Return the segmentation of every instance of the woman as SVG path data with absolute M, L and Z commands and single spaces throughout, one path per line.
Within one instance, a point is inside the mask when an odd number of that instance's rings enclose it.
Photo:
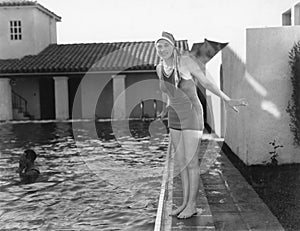
M 168 110 L 168 124 L 170 131 L 171 145 L 173 145 L 175 152 L 175 159 L 178 163 L 180 168 L 180 172 L 183 190 L 183 200 L 182 205 L 172 212 L 171 215 L 175 215 L 179 218 L 188 218 L 197 213 L 196 206 L 196 200 L 200 174 L 198 154 L 198 150 L 204 128 L 203 109 L 198 97 L 196 89 L 196 79 L 204 87 L 222 99 L 230 107 L 236 111 L 238 106 L 245 106 L 246 102 L 242 99 L 237 100 L 231 99 L 225 94 L 214 84 L 206 78 L 200 68 L 192 58 L 188 55 L 179 54 L 175 46 L 175 40 L 171 33 L 163 32 L 162 37 L 157 40 L 155 44 L 157 53 L 161 60 L 156 69 L 158 75 L 160 80 L 160 87 L 163 93 L 163 101 L 168 103 L 159 116 L 163 118 Z

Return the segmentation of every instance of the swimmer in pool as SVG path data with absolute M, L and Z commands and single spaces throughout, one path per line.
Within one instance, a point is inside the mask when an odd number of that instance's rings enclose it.
M 38 168 L 35 164 L 34 162 L 35 162 L 37 155 L 34 150 L 28 149 L 24 151 L 24 152 L 21 156 L 19 162 L 19 167 L 17 170 L 17 174 L 18 172 L 22 183 L 34 183 L 40 174 L 40 172 Z

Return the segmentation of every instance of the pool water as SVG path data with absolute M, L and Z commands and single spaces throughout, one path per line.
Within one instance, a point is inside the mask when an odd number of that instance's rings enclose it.
M 168 139 L 164 124 L 154 123 L 150 121 L 124 121 L 123 123 L 111 126 L 111 122 L 60 122 L 18 123 L 0 124 L 0 228 L 7 230 L 140 230 L 153 230 Z M 38 154 L 37 163 L 41 171 L 38 181 L 32 184 L 21 184 L 16 170 L 19 157 L 26 148 L 33 148 Z M 118 133 L 117 138 L 114 133 Z

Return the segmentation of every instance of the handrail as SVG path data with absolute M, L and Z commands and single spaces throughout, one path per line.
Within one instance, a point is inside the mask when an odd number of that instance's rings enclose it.
M 13 108 L 18 109 L 25 113 L 28 113 L 27 108 L 28 103 L 26 99 L 14 91 L 12 89 L 12 100 Z
M 145 104 L 144 102 L 146 101 L 142 100 L 141 100 L 139 105 L 140 107 L 141 112 L 140 119 L 144 119 L 146 118 L 145 115 Z M 152 118 L 156 119 L 157 117 L 157 101 L 155 98 L 153 101 L 153 105 L 154 117 Z

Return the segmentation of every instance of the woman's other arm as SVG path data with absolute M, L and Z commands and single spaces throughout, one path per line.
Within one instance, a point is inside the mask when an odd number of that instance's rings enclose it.
M 168 111 L 169 101 L 168 95 L 166 93 L 162 92 L 162 99 L 163 103 L 162 106 L 162 110 L 160 114 L 157 116 L 160 118 L 164 118 Z M 162 87 L 162 83 L 163 85 L 161 74 L 161 65 L 157 65 L 156 67 L 156 71 L 159 78 L 159 84 L 161 90 Z

